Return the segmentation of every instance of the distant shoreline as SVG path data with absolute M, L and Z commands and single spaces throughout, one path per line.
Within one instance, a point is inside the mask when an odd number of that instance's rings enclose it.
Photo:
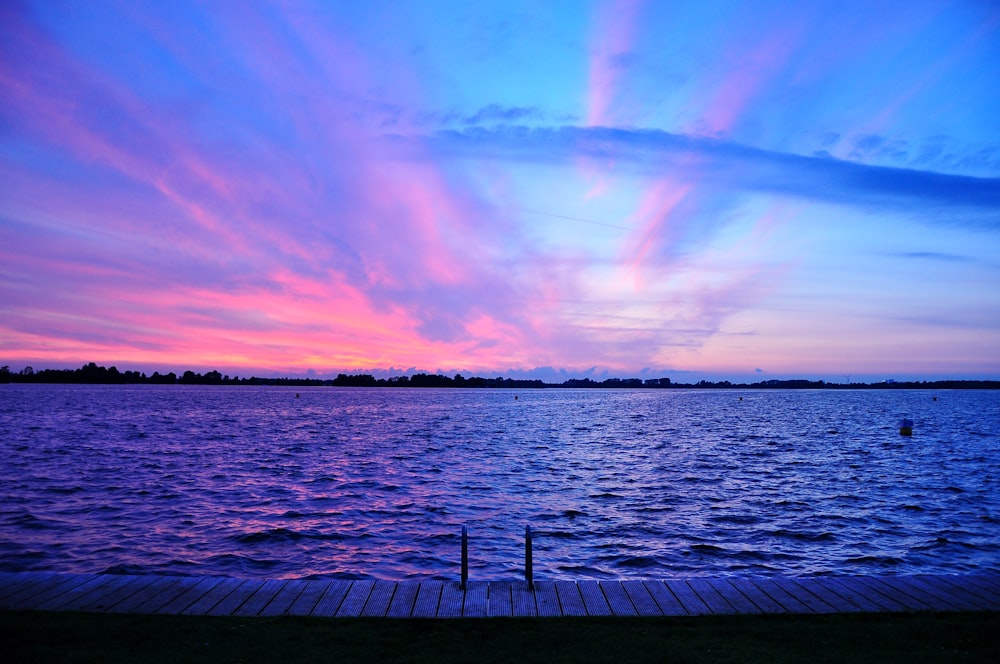
M 729 381 L 686 383 L 673 382 L 670 378 L 641 379 L 637 378 L 624 379 L 614 378 L 598 381 L 588 379 L 570 379 L 561 383 L 549 383 L 539 380 L 453 376 L 420 373 L 386 378 L 376 378 L 369 374 L 340 374 L 334 379 L 276 377 L 264 378 L 231 376 L 212 371 L 201 374 L 188 370 L 179 376 L 172 372 L 166 374 L 131 371 L 120 372 L 115 366 L 108 368 L 90 363 L 79 369 L 46 369 L 35 371 L 29 367 L 14 373 L 6 366 L 0 368 L 0 383 L 87 384 L 263 385 L 308 387 L 313 386 L 352 387 L 418 388 L 567 389 L 765 389 L 822 389 L 839 390 L 862 389 L 1000 389 L 1000 380 L 888 381 L 874 383 L 832 383 L 802 379 L 761 381 L 756 383 L 733 383 Z

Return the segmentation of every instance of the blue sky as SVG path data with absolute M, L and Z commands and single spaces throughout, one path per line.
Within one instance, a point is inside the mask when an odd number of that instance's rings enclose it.
M 679 378 L 1000 378 L 1000 44 L 1000 8 L 991 2 L 901 3 L 420 2 L 322 3 L 4 3 L 0 31 L 0 363 L 69 367 L 90 361 L 140 369 L 221 369 L 241 374 L 422 371 L 539 377 L 668 376 Z

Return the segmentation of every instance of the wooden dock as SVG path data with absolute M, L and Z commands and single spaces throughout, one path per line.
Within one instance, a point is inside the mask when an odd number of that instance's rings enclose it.
M 694 578 L 679 580 L 536 580 L 532 591 L 524 581 L 470 581 L 464 591 L 457 581 L 305 580 L 149 575 L 63 574 L 44 572 L 0 573 L 0 610 L 76 611 L 106 613 L 169 614 L 224 616 L 283 616 L 423 618 L 606 616 L 682 616 L 752 614 L 820 614 L 853 612 L 1000 611 L 1000 570 L 961 575 L 847 576 L 796 578 Z

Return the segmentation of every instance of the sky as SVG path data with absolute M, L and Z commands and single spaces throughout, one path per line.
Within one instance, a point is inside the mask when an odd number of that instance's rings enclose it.
M 0 365 L 72 369 L 88 362 L 142 371 L 216 370 L 242 376 L 433 373 L 532 378 L 670 377 L 676 381 L 805 378 L 837 382 L 892 379 L 1000 378 L 1000 5 L 986 0 L 877 2 L 518 2 L 82 2 L 4 0 L 0 10 Z

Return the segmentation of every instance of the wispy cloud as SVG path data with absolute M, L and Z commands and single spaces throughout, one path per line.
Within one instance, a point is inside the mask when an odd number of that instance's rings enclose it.
M 940 252 L 924 251 L 911 251 L 909 252 L 900 252 L 889 255 L 897 257 L 908 259 L 935 261 L 940 261 L 952 263 L 961 263 L 976 262 L 975 258 L 968 256 L 959 255 Z
M 586 126 L 599 126 L 614 122 L 613 105 L 619 80 L 627 66 L 642 5 L 641 0 L 612 0 L 598 5 L 593 21 L 594 26 L 590 47 Z

